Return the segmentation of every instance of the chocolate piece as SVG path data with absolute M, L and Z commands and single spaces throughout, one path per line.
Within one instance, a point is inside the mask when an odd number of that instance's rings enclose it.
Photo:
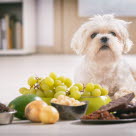
M 130 113 L 126 114 L 128 113 L 124 113 L 117 115 L 115 115 L 121 119 L 125 119 L 136 118 L 136 112 L 132 112 Z
M 103 111 L 107 111 L 112 112 L 117 111 L 118 112 L 119 111 L 128 105 L 129 102 L 135 97 L 134 93 L 129 93 L 131 94 L 128 94 L 124 96 L 112 101 L 108 104 L 101 107 L 99 110 Z
M 126 105 L 126 106 L 119 110 L 118 111 L 117 113 L 119 114 L 124 113 L 136 112 L 136 103 L 134 104 L 133 103 Z

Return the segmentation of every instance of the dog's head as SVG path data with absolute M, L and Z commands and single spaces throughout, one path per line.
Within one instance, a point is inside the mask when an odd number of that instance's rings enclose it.
M 112 60 L 110 59 L 117 60 L 123 53 L 127 53 L 130 50 L 133 43 L 132 42 L 129 38 L 129 35 L 127 29 L 127 25 L 131 22 L 128 22 L 114 18 L 114 16 L 112 15 L 106 15 L 100 16 L 102 15 L 98 15 L 91 18 L 90 19 L 90 20 L 81 26 L 74 35 L 71 43 L 71 47 L 74 49 L 77 54 L 88 55 L 91 59 L 102 60 L 104 60 L 101 58 Z

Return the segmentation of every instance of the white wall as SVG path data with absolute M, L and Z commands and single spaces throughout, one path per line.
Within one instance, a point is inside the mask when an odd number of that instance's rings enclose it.
M 136 1 L 134 0 L 78 0 L 78 12 L 79 16 L 88 17 L 86 16 L 91 16 L 97 14 L 106 14 L 113 13 L 118 16 L 136 16 Z
M 54 3 L 53 5 L 54 0 L 37 0 L 37 45 L 42 46 L 53 46 L 54 44 Z

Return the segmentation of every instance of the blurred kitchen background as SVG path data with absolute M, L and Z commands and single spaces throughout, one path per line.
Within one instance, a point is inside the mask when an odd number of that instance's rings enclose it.
M 0 83 L 0 101 L 8 102 L 16 96 L 19 95 L 18 90 L 20 87 L 25 86 L 27 87 L 27 80 L 29 76 L 33 75 L 44 76 L 53 71 L 61 75 L 64 75 L 73 78 L 74 69 L 75 65 L 79 62 L 81 57 L 77 56 L 73 52 L 70 47 L 70 43 L 74 32 L 79 28 L 81 24 L 88 20 L 88 18 L 96 14 L 100 14 L 113 13 L 120 18 L 133 23 L 129 26 L 130 37 L 134 43 L 134 45 L 128 56 L 126 57 L 127 61 L 131 64 L 135 63 L 136 43 L 136 1 L 132 0 L 68 0 L 0 0 L 0 72 L 1 78 Z

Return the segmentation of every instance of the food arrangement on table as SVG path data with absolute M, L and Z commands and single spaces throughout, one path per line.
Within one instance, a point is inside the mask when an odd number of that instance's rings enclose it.
M 29 88 L 23 87 L 18 90 L 22 95 L 17 97 L 13 100 L 7 106 L 3 104 L 0 104 L 0 124 L 9 124 L 13 121 L 13 116 L 21 120 L 29 120 L 34 123 L 39 122 L 46 124 L 53 124 L 60 120 L 71 120 L 80 119 L 84 123 L 102 123 L 109 122 L 113 123 L 115 122 L 136 121 L 136 104 L 132 104 L 131 101 L 134 97 L 134 93 L 128 94 L 116 100 L 112 101 L 108 95 L 108 90 L 100 85 L 98 84 L 89 83 L 85 85 L 81 83 L 73 83 L 71 79 L 63 76 L 58 76 L 53 72 L 48 76 L 44 78 L 40 77 L 35 77 L 33 76 L 28 79 Z M 6 119 L 7 115 L 9 117 Z
M 116 100 L 111 101 L 109 104 L 103 106 L 98 110 L 88 115 L 84 115 L 81 119 L 82 122 L 85 123 L 99 123 L 108 122 L 106 123 L 110 122 L 114 123 L 119 122 L 123 122 L 136 121 L 136 104 L 130 103 L 133 98 L 135 97 L 134 93 L 131 93 L 126 95 L 122 97 L 121 97 Z

